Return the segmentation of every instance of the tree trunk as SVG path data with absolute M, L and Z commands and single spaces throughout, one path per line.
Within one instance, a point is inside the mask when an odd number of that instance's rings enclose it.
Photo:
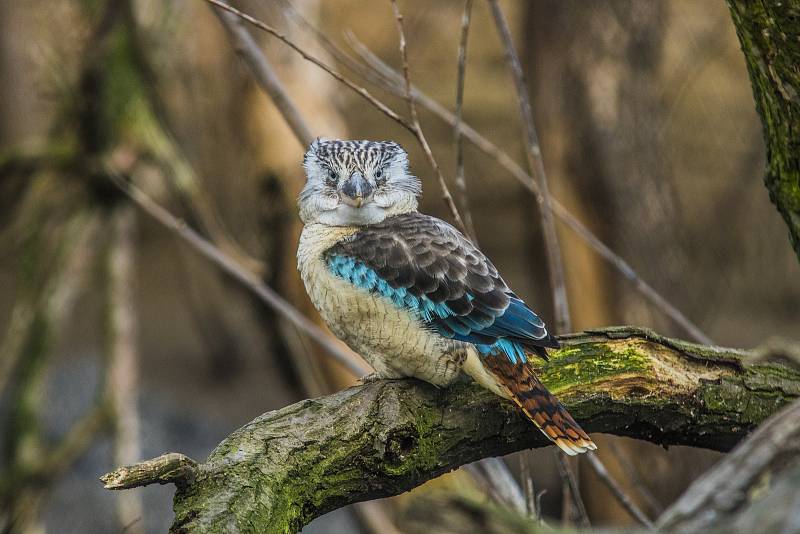
M 771 198 L 787 224 L 792 245 L 800 261 L 800 129 L 800 41 L 800 0 L 788 0 L 781 2 L 751 2 L 743 0 L 727 0 L 745 58 L 752 85 L 755 103 L 762 122 L 767 150 L 767 166 L 765 176 L 765 183 Z

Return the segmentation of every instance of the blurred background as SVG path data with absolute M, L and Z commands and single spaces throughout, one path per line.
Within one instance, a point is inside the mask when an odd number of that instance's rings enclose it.
M 162 532 L 171 523 L 171 487 L 150 487 L 116 495 L 103 489 L 97 477 L 118 465 L 176 450 L 201 460 L 229 433 L 261 413 L 353 384 L 355 378 L 244 288 L 131 203 L 110 181 L 103 162 L 112 161 L 143 191 L 318 322 L 296 273 L 294 256 L 300 227 L 294 200 L 303 183 L 302 146 L 234 50 L 218 18 L 202 0 L 34 0 L 19 2 L 0 1 L 0 486 L 0 526 L 18 532 Z M 750 348 L 777 336 L 799 338 L 800 269 L 782 221 L 763 188 L 764 148 L 745 64 L 724 2 L 531 0 L 501 2 L 523 61 L 552 194 L 718 345 Z M 405 115 L 405 103 L 381 84 L 369 52 L 393 69 L 401 68 L 394 20 L 389 2 L 248 0 L 235 5 L 288 35 Z M 552 323 L 553 318 L 536 198 L 506 169 L 465 140 L 466 204 L 457 193 L 460 209 L 471 213 L 479 243 L 515 291 Z M 410 152 L 413 171 L 424 181 L 422 211 L 450 220 L 433 172 L 413 136 L 289 48 L 262 32 L 252 31 L 316 136 L 396 140 Z M 559 223 L 574 330 L 616 324 L 645 325 L 671 337 L 693 337 L 654 305 L 571 230 Z M 467 54 L 463 119 L 524 168 L 524 146 L 514 87 L 489 10 L 480 0 L 474 4 Z M 399 1 L 405 19 L 412 80 L 433 101 L 453 111 L 463 0 Z M 671 502 L 717 455 L 675 446 L 669 450 L 623 438 L 601 437 L 600 458 L 650 515 Z M 425 528 L 413 519 L 417 501 L 444 492 L 481 491 L 461 469 L 400 497 L 344 509 L 317 519 L 305 532 L 415 532 Z M 579 466 L 582 492 L 593 525 L 625 525 L 632 520 L 585 466 Z M 530 452 L 532 475 L 547 516 L 561 515 L 561 486 L 550 449 Z M 421 105 L 421 123 L 452 190 L 456 162 L 452 126 Z M 353 66 L 320 41 L 310 27 L 316 27 L 356 62 Z

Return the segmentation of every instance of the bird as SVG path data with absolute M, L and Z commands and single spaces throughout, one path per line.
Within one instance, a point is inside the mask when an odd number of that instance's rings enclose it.
M 508 286 L 492 263 L 467 237 L 445 221 L 418 212 L 418 198 L 422 193 L 420 180 L 410 173 L 407 152 L 395 141 L 316 139 L 310 144 L 302 161 L 307 180 L 298 198 L 299 215 L 303 223 L 297 254 L 298 269 L 309 297 L 331 332 L 372 365 L 378 378 L 394 379 L 413 377 L 444 388 L 464 374 L 498 396 L 513 401 L 536 426 L 565 453 L 573 455 L 597 449 L 593 441 L 552 393 L 538 380 L 531 357 L 547 358 L 547 349 L 560 347 L 541 319 Z

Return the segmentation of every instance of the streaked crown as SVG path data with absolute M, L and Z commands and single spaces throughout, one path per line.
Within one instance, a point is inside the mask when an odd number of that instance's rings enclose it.
M 306 154 L 306 159 L 313 157 L 333 167 L 364 171 L 381 166 L 386 163 L 403 150 L 397 143 L 390 141 L 352 140 L 330 140 L 316 139 Z
M 306 222 L 318 222 L 336 226 L 373 224 L 393 215 L 415 210 L 417 206 L 416 196 L 422 191 L 419 180 L 408 172 L 408 156 L 400 145 L 391 141 L 351 140 L 329 140 L 319 138 L 311 144 L 303 159 L 308 181 L 299 198 L 301 218 Z

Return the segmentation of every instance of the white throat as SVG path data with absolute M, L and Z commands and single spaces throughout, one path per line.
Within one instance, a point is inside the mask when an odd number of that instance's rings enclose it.
M 318 223 L 329 226 L 347 227 L 354 226 L 364 226 L 376 224 L 390 217 L 416 211 L 418 204 L 416 198 L 409 195 L 403 201 L 395 202 L 388 206 L 383 206 L 377 201 L 368 202 L 360 207 L 356 207 L 343 203 L 339 204 L 332 208 L 305 214 L 301 208 L 301 218 L 305 224 Z

